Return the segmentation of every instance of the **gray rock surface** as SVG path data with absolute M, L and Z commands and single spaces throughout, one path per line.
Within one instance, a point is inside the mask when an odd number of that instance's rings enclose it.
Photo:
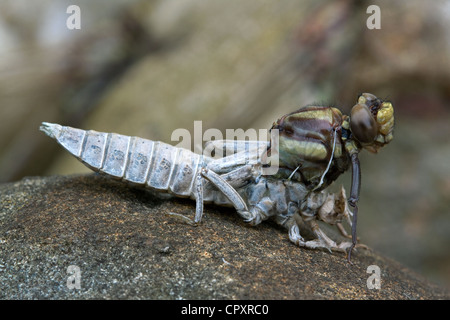
M 0 299 L 264 299 L 450 299 L 448 291 L 428 281 L 399 264 L 371 250 L 359 249 L 353 256 L 353 265 L 348 264 L 343 254 L 299 249 L 289 242 L 286 231 L 271 223 L 264 223 L 256 227 L 247 227 L 231 209 L 206 206 L 206 215 L 200 227 L 190 226 L 166 214 L 171 211 L 192 216 L 196 205 L 191 201 L 182 199 L 166 200 L 155 197 L 145 190 L 132 188 L 97 174 L 70 176 L 34 177 L 0 185 Z M 381 289 L 368 289 L 367 280 L 370 276 L 366 269 L 371 265 L 378 265 L 381 271 Z M 73 265 L 80 268 L 80 288 L 68 288 L 68 278 L 72 275 L 66 271 Z

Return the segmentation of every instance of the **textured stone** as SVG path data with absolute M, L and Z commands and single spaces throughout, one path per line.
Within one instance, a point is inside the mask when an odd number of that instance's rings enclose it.
M 289 242 L 286 231 L 269 222 L 255 227 L 247 227 L 232 209 L 205 206 L 206 215 L 201 225 L 195 228 L 166 213 L 172 211 L 193 217 L 195 202 L 180 199 L 166 200 L 156 197 L 145 190 L 137 189 L 101 176 L 93 175 L 37 177 L 0 185 L 0 282 L 2 286 L 0 299 L 250 299 L 449 299 L 450 295 L 446 290 L 428 281 L 399 264 L 371 250 L 359 249 L 352 257 L 354 265 L 348 264 L 343 254 L 301 249 Z M 367 289 L 367 280 L 370 275 L 367 271 L 369 265 L 378 265 L 381 271 L 381 289 Z M 69 277 L 67 270 L 70 265 L 79 266 L 81 274 L 80 289 L 69 289 L 66 284 Z

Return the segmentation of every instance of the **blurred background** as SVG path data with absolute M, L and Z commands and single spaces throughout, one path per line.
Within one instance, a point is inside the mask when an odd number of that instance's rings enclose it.
M 331 1 L 265 0 L 141 0 L 51 1 L 3 0 L 0 4 L 0 183 L 21 180 L 24 176 L 83 173 L 90 171 L 37 129 L 43 120 L 81 128 L 138 136 L 171 143 L 171 133 L 178 128 L 193 130 L 193 120 L 203 120 L 203 128 L 233 129 L 242 128 L 268 129 L 274 121 L 284 114 L 310 103 L 333 104 L 348 114 L 360 92 L 369 92 L 394 102 L 396 122 L 394 140 L 376 155 L 361 152 L 362 186 L 358 231 L 362 242 L 444 286 L 450 285 L 450 0 L 424 1 L 415 0 L 375 1 L 381 11 L 381 30 L 366 28 L 368 1 L 340 0 Z M 69 30 L 65 24 L 71 14 L 65 11 L 73 4 L 81 8 L 81 30 Z M 351 185 L 348 172 L 337 184 Z

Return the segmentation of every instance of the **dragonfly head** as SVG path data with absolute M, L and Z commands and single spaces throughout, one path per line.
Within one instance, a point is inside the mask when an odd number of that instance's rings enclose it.
M 394 110 L 391 102 L 387 101 L 384 101 L 369 93 L 364 93 L 359 95 L 357 103 L 352 109 L 349 123 L 350 129 L 355 140 L 364 148 L 371 152 L 375 153 L 382 147 L 393 139 L 394 117 Z

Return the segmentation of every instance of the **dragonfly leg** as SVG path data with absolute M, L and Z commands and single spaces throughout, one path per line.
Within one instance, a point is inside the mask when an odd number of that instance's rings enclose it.
M 195 216 L 193 220 L 190 218 L 178 213 L 173 212 L 169 212 L 168 214 L 180 219 L 187 223 L 191 225 L 196 226 L 200 223 L 203 215 L 203 178 L 201 172 L 200 172 L 196 175 L 195 180 L 195 191 L 194 191 L 196 203 L 196 211 Z
M 203 215 L 203 178 L 200 171 L 196 176 L 195 179 L 195 191 L 196 207 L 196 211 L 194 219 L 194 223 L 196 224 L 200 223 L 201 219 Z
M 202 169 L 201 174 L 217 188 L 228 198 L 235 208 L 237 212 L 244 220 L 252 225 L 256 225 L 265 219 L 265 213 L 269 211 L 272 204 L 270 199 L 263 199 L 255 206 L 250 210 L 248 208 L 245 202 L 236 190 L 222 177 L 213 171 L 206 169 Z
M 346 233 L 341 224 L 341 221 L 346 218 L 349 213 L 346 202 L 345 191 L 342 189 L 340 193 L 332 194 L 323 191 L 319 193 L 311 193 L 300 207 L 300 214 L 303 220 L 312 232 L 315 238 L 314 240 L 305 241 L 301 236 L 299 232 L 298 226 L 291 226 L 289 233 L 290 240 L 299 246 L 314 249 L 326 249 L 329 251 L 339 251 L 345 253 L 347 249 L 354 245 L 350 242 L 343 242 L 338 245 L 336 242 L 329 238 L 321 228 L 317 222 L 317 220 L 321 220 L 331 225 L 337 225 L 338 228 L 345 237 Z
M 255 205 L 250 208 L 250 212 L 251 212 L 253 217 L 252 220 L 247 221 L 245 222 L 249 222 L 252 225 L 256 225 L 267 219 L 271 216 L 272 216 L 271 212 L 274 205 L 274 202 L 268 197 L 264 197 Z
M 331 252 L 334 251 L 346 252 L 346 249 L 350 247 L 353 244 L 349 242 L 343 242 L 338 245 L 325 234 L 320 228 L 315 220 L 311 220 L 308 224 L 309 224 L 314 234 L 317 238 L 313 240 L 306 241 L 300 234 L 298 225 L 294 224 L 289 231 L 289 237 L 290 241 L 299 246 L 311 249 L 325 249 Z

